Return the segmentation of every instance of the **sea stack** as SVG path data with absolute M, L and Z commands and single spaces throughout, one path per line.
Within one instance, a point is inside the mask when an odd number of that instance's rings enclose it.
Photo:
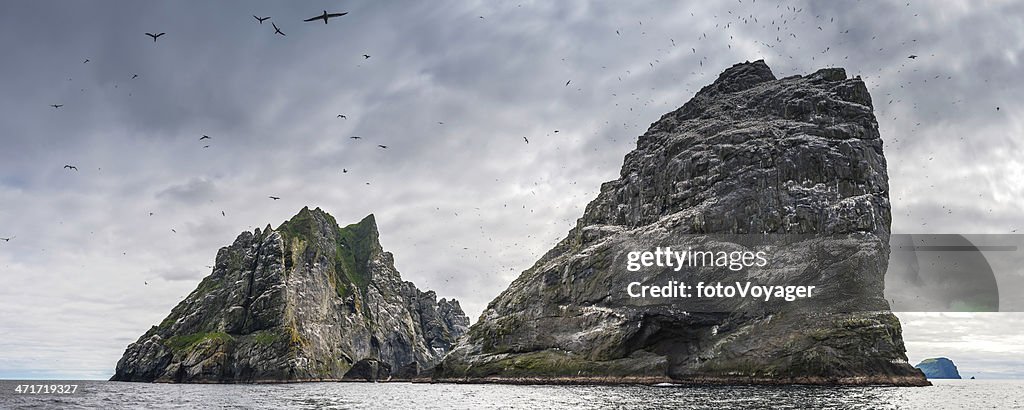
M 154 326 L 126 349 L 111 380 L 120 381 L 213 383 L 409 379 L 425 377 L 467 330 L 469 321 L 456 300 L 437 299 L 433 291 L 422 292 L 412 283 L 403 281 L 394 266 L 393 255 L 381 248 L 376 222 L 372 214 L 357 223 L 341 228 L 333 217 L 322 210 L 303 208 L 298 214 L 275 229 L 270 227 L 240 234 L 232 245 L 220 249 L 211 274 L 158 325 Z
M 889 188 L 883 146 L 868 90 L 860 78 L 848 78 L 842 68 L 826 68 L 809 75 L 777 79 L 763 60 L 733 65 L 680 108 L 661 117 L 639 138 L 636 149 L 626 156 L 619 179 L 605 183 L 568 235 L 491 302 L 467 335 L 435 370 L 435 380 L 467 382 L 579 383 L 768 383 L 928 385 L 922 373 L 907 363 L 900 325 L 883 296 L 884 275 L 889 255 L 890 217 Z M 634 297 L 628 293 L 629 284 L 659 285 L 673 282 L 815 285 L 814 297 L 766 302 L 749 298 L 697 299 Z M 678 250 L 739 251 L 756 248 L 767 250 L 765 265 L 736 271 L 723 267 L 648 267 L 635 271 L 627 268 L 631 253 L 667 246 Z
M 931 358 L 925 359 L 915 366 L 923 372 L 928 379 L 962 379 L 955 364 L 950 359 L 943 357 L 938 358 Z

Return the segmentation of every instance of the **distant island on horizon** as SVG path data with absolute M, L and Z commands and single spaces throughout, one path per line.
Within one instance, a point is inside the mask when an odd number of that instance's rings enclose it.
M 923 372 L 928 379 L 961 379 L 961 377 L 956 366 L 953 361 L 945 357 L 923 359 L 917 366 L 914 366 Z

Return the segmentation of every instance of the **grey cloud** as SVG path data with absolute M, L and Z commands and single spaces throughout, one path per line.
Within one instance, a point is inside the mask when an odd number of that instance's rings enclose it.
M 194 283 L 210 273 L 194 269 L 177 267 L 175 268 L 164 268 L 151 270 L 148 275 L 170 281 L 190 281 Z
M 187 205 L 194 205 L 200 202 L 208 201 L 213 199 L 217 192 L 216 186 L 214 182 L 205 178 L 193 178 L 186 182 L 170 186 L 160 191 L 156 195 L 156 199 L 175 201 Z

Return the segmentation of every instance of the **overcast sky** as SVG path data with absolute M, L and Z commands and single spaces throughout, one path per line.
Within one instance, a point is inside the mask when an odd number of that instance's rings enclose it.
M 385 248 L 393 252 L 403 277 L 444 297 L 456 297 L 474 321 L 486 304 L 566 233 L 603 182 L 617 178 L 622 159 L 651 122 L 679 106 L 733 63 L 764 58 L 778 78 L 838 65 L 865 79 L 874 101 L 888 158 L 895 233 L 1007 233 L 1024 226 L 1024 160 L 1020 62 L 1024 57 L 1024 2 L 824 2 L 744 0 L 715 2 L 390 1 L 386 2 L 112 1 L 107 2 L 0 2 L 0 200 L 0 245 L 0 377 L 108 378 L 125 347 L 162 318 L 209 273 L 215 253 L 243 231 L 285 221 L 304 206 L 320 206 L 345 224 L 375 213 Z M 901 313 L 911 361 L 940 354 L 953 358 L 964 373 L 1021 378 L 1024 315 L 1003 314 L 956 317 Z M 301 22 L 325 9 L 350 13 L 327 24 Z M 144 32 L 167 32 L 156 43 Z M 272 21 L 288 36 L 274 35 Z M 272 17 L 259 25 L 252 15 Z

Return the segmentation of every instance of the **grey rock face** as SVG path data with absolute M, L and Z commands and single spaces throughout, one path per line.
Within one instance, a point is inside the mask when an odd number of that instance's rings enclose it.
M 890 210 L 885 159 L 868 89 L 859 78 L 849 79 L 841 68 L 822 69 L 810 75 L 777 79 L 763 61 L 733 65 L 684 105 L 655 122 L 626 157 L 619 179 L 606 183 L 567 236 L 488 305 L 479 320 L 434 373 L 438 379 L 469 381 L 591 382 L 668 381 L 782 383 L 925 384 L 924 377 L 907 363 L 899 322 L 889 311 L 882 290 L 889 249 Z M 629 283 L 662 284 L 670 280 L 714 282 L 743 281 L 819 286 L 815 298 L 789 303 L 762 303 L 741 299 L 686 301 L 630 298 L 625 290 Z M 773 235 L 783 239 L 769 244 L 771 264 L 759 270 L 691 269 L 680 272 L 655 267 L 634 273 L 625 269 L 627 253 L 663 246 L 729 251 L 740 249 L 744 238 Z
M 341 380 L 358 362 L 373 369 L 356 371 L 356 378 L 387 379 L 393 369 L 405 369 L 402 376 L 410 379 L 435 366 L 466 331 L 469 322 L 456 301 L 437 300 L 433 291 L 423 292 L 401 278 L 393 263 L 393 256 L 381 248 L 373 215 L 342 229 L 332 217 L 319 209 L 305 209 L 279 227 L 242 233 L 232 244 L 219 250 L 213 272 L 157 326 L 153 327 L 135 343 L 129 345 L 111 380 L 177 382 L 227 382 Z

